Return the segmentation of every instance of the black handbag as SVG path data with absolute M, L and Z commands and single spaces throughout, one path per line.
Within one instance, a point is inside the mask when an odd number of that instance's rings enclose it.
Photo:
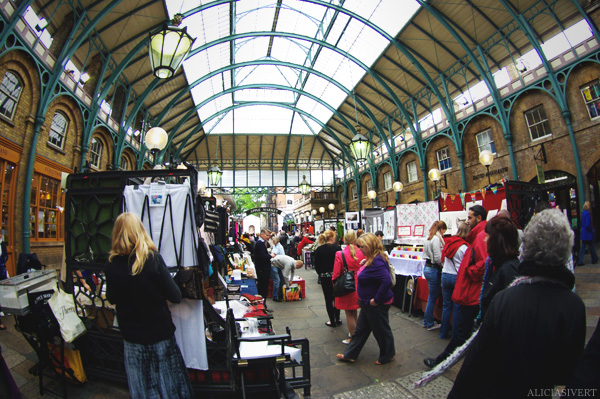
M 203 282 L 202 273 L 199 267 L 180 267 L 174 277 L 174 280 L 181 292 L 183 298 L 194 299 L 202 299 L 203 295 Z
M 341 254 L 344 266 L 344 272 L 334 281 L 334 285 L 333 290 L 334 297 L 338 297 L 343 296 L 355 291 L 356 287 L 355 282 L 355 272 L 348 270 L 347 264 L 344 256 L 342 251 Z

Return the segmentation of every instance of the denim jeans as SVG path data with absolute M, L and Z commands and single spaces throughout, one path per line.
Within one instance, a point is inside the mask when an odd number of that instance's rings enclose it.
M 584 260 L 585 250 L 586 246 L 589 247 L 591 258 L 592 263 L 596 263 L 598 260 L 598 255 L 596 254 L 594 242 L 592 241 L 581 241 L 580 252 L 578 262 L 579 266 L 584 264 Z
M 443 339 L 446 338 L 450 330 L 450 322 L 451 314 L 457 312 L 458 305 L 454 304 L 451 299 L 454 289 L 456 283 L 457 275 L 448 273 L 442 273 L 441 282 L 442 287 L 443 303 L 443 310 L 441 327 L 439 337 Z
M 272 293 L 272 297 L 275 301 L 279 300 L 282 293 L 282 289 L 283 281 L 285 281 L 281 278 L 282 276 L 282 271 L 278 268 L 274 266 L 271 266 L 271 277 L 273 284 Z
M 435 304 L 438 298 L 441 284 L 440 272 L 438 268 L 426 266 L 424 269 L 424 275 L 428 283 L 429 293 L 428 300 L 426 308 L 424 317 L 423 324 L 426 328 L 432 327 L 434 323 L 433 315 Z

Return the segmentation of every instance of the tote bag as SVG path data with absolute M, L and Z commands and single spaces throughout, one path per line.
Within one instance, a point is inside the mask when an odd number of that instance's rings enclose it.
M 344 272 L 335 280 L 334 284 L 333 293 L 335 297 L 343 296 L 355 291 L 356 287 L 355 282 L 355 272 L 348 270 L 347 264 L 344 255 L 342 251 L 342 258 L 344 266 Z

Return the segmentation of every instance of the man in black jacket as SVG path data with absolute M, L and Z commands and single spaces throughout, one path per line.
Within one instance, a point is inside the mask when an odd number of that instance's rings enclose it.
M 267 302 L 268 290 L 271 272 L 271 258 L 275 256 L 274 254 L 270 254 L 267 248 L 270 231 L 264 227 L 260 232 L 258 241 L 257 239 L 254 249 L 255 265 L 257 276 L 257 288 L 258 294 L 264 298 L 264 306 L 267 310 Z

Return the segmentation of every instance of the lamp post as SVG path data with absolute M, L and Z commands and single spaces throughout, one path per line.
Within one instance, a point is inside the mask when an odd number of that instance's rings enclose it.
M 303 179 L 300 183 L 299 186 L 300 192 L 304 195 L 308 195 L 311 187 L 309 183 L 306 179 L 306 177 L 307 176 L 303 175 Z
M 214 165 L 209 170 L 207 174 L 208 174 L 209 184 L 215 186 L 219 185 L 221 178 L 221 177 L 223 173 L 218 166 Z
M 434 168 L 429 171 L 428 176 L 430 180 L 434 182 L 434 189 L 433 198 L 434 200 L 437 195 L 437 183 L 441 178 L 441 173 L 438 168 Z
M 368 198 L 372 200 L 372 207 L 374 207 L 374 201 L 377 196 L 377 194 L 375 190 L 369 190 L 367 194 Z
M 187 32 L 187 28 L 178 28 L 183 18 L 183 14 L 176 14 L 171 22 L 170 20 L 171 25 L 165 24 L 159 32 L 150 35 L 149 55 L 153 73 L 157 78 L 164 79 L 173 76 L 183 61 L 190 51 L 195 39 L 190 36 Z
M 493 163 L 494 160 L 492 152 L 488 150 L 484 150 L 483 152 L 482 150 L 479 156 L 479 160 L 482 165 L 486 167 L 487 171 L 488 181 L 488 185 L 491 185 L 491 179 L 489 171 L 490 167 Z
M 166 147 L 168 140 L 168 135 L 165 130 L 159 127 L 153 127 L 147 131 L 144 140 L 145 145 L 150 151 L 153 155 L 157 152 L 162 151 Z
M 398 204 L 399 200 L 399 194 L 403 189 L 403 184 L 399 181 L 397 181 L 393 183 L 392 187 L 393 189 L 396 194 L 396 204 Z

